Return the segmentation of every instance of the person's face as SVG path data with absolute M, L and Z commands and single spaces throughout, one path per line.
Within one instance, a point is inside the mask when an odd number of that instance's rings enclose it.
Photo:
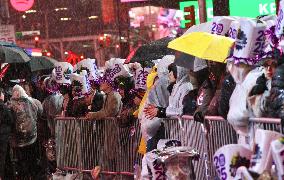
M 277 66 L 275 61 L 271 59 L 272 60 L 268 60 L 263 66 L 265 67 L 265 77 L 270 80 L 270 78 L 271 80 L 275 72 L 276 68 L 276 66 Z
M 141 99 L 137 97 L 135 97 L 134 100 L 134 104 L 138 106 L 140 105 L 141 101 Z
M 174 76 L 173 71 L 171 71 L 168 76 L 169 77 L 169 81 L 170 83 L 174 83 L 176 80 L 176 78 Z

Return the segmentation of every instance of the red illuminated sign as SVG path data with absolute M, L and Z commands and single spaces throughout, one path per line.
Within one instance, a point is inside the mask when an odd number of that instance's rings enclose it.
M 34 0 L 10 0 L 10 2 L 13 8 L 17 10 L 18 11 L 26 11 L 30 9 L 33 5 L 34 4 Z

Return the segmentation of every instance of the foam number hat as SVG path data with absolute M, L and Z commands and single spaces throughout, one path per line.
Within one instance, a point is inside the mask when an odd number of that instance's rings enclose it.
M 242 166 L 244 166 L 248 167 L 250 163 L 250 159 L 252 154 L 252 151 L 242 145 L 236 144 L 230 144 L 224 146 L 220 148 L 215 152 L 213 161 L 217 172 L 220 179 L 224 180 L 228 180 L 233 179 L 236 175 L 237 169 Z
M 231 22 L 230 27 L 228 34 L 228 38 L 229 37 L 233 39 L 236 39 L 237 37 L 238 31 L 240 27 L 240 23 L 239 20 L 234 20 L 236 21 Z
M 271 142 L 283 136 L 279 133 L 274 131 L 265 130 L 261 129 L 257 129 L 255 135 L 255 139 L 254 154 L 252 155 L 251 162 L 249 170 L 256 173 L 261 174 L 262 174 L 264 170 L 270 170 L 272 165 L 272 157 L 271 150 L 270 146 Z
M 284 0 L 281 0 L 279 3 L 279 8 L 278 12 L 276 25 L 275 32 L 276 35 L 280 40 L 283 35 L 284 29 Z
M 114 81 L 115 78 L 119 76 L 121 76 L 130 77 L 131 75 L 129 71 L 129 69 L 127 65 L 124 65 L 125 59 L 115 58 L 111 58 L 110 60 L 105 63 L 105 68 L 106 68 L 104 76 L 110 81 Z
M 257 63 L 261 58 L 264 53 L 265 45 L 265 32 L 267 24 L 265 22 L 258 19 L 247 19 L 243 18 L 239 20 L 240 22 L 240 27 L 238 31 L 237 38 L 235 44 L 233 55 L 234 61 L 235 59 L 235 64 L 237 64 L 241 62 L 246 64 L 253 65 Z
M 72 87 L 74 91 L 75 89 L 75 94 L 77 97 L 81 97 L 85 95 L 89 94 L 90 90 L 90 84 L 88 78 L 87 71 L 85 70 L 83 70 L 80 74 L 74 73 L 71 75 Z
M 278 179 L 283 179 L 284 175 L 284 137 L 281 138 L 271 142 L 272 158 L 273 156 L 274 163 L 276 166 Z
M 265 32 L 265 51 L 264 49 L 265 53 L 264 57 L 265 56 L 270 57 L 275 54 L 272 53 L 273 51 L 275 51 L 273 50 L 279 46 L 279 40 L 275 35 L 275 28 L 277 20 L 277 16 L 275 15 L 266 15 L 258 18 L 263 21 L 267 24 Z
M 182 36 L 170 42 L 168 45 L 169 48 L 189 54 L 195 56 L 199 58 L 213 61 L 218 62 L 225 63 L 227 58 L 234 43 L 234 40 L 230 38 L 213 34 L 211 34 L 203 32 L 194 32 L 187 35 L 183 36 Z
M 147 83 L 146 85 L 147 80 L 147 76 L 149 75 L 152 70 L 152 68 L 143 68 L 140 66 L 137 70 L 136 68 L 134 79 L 135 85 L 135 89 L 141 89 L 146 90 L 147 88 Z
M 227 16 L 215 16 L 214 18 L 213 16 L 212 24 L 211 33 L 214 34 L 220 35 L 224 36 L 227 35 L 230 29 L 230 26 L 233 21 L 235 21 L 235 18 Z
M 66 62 L 57 62 L 56 64 L 55 62 L 55 67 L 52 72 L 52 75 L 54 79 L 55 79 L 58 84 L 66 85 L 70 85 L 71 83 L 71 75 L 73 72 L 73 67 L 70 63 Z
M 85 59 L 77 63 L 74 67 L 74 72 L 80 73 L 81 72 L 84 70 L 86 70 L 88 75 L 88 78 L 90 81 L 94 81 L 98 80 L 99 75 L 98 74 L 98 70 L 96 65 L 96 61 L 95 59 L 91 59 L 87 58 L 89 59 Z

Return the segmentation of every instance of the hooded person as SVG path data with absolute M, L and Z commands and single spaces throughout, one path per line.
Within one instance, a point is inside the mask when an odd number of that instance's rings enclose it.
M 204 78 L 201 86 L 199 89 L 197 100 L 197 108 L 194 114 L 194 120 L 200 122 L 204 122 L 204 116 L 209 114 L 212 115 L 217 115 L 218 110 L 218 99 L 220 95 L 221 83 L 224 75 L 225 69 L 225 65 L 221 63 L 211 62 L 211 61 L 206 63 L 208 63 L 208 69 L 203 69 L 202 71 Z
M 11 109 L 15 116 L 15 127 L 12 133 L 11 146 L 13 149 L 13 157 L 10 157 L 18 160 L 15 163 L 18 168 L 19 166 L 18 172 L 21 177 L 26 177 L 27 179 L 32 178 L 33 180 L 38 170 L 38 166 L 37 162 L 39 159 L 37 135 L 37 117 L 40 112 L 40 108 L 39 108 L 37 103 L 35 103 L 34 99 L 28 96 L 23 88 L 19 85 L 15 85 L 12 90 L 12 97 L 8 103 L 8 107 Z
M 188 69 L 178 66 L 176 66 L 177 71 L 176 78 L 176 82 L 173 87 L 169 100 L 169 105 L 166 110 L 166 114 L 169 115 L 183 115 L 184 113 L 184 99 L 185 97 L 193 88 L 192 84 L 190 82 L 189 73 Z
M 147 152 L 152 151 L 150 150 L 156 149 L 157 144 L 159 140 L 164 138 L 164 129 L 162 121 L 162 119 L 158 117 L 149 118 L 145 110 L 150 106 L 165 108 L 168 106 L 169 102 L 169 98 L 170 94 L 168 90 L 169 83 L 168 78 L 168 72 L 169 74 L 168 68 L 169 64 L 173 63 L 174 59 L 174 56 L 170 55 L 163 57 L 161 61 L 157 64 L 157 70 L 158 78 L 154 84 L 150 91 L 144 107 L 144 109 L 142 113 L 141 123 L 142 133 L 145 138 L 147 142 Z
M 155 106 L 154 104 L 150 104 L 145 110 L 146 113 L 149 118 L 159 117 L 164 118 L 168 116 L 181 115 L 183 115 L 184 105 L 184 98 L 193 88 L 192 84 L 190 82 L 188 69 L 172 64 L 170 64 L 169 67 L 169 78 L 170 84 L 167 89 L 171 93 L 169 99 L 168 105 L 167 107 Z
M 260 48 L 256 49 L 256 44 L 265 44 L 265 38 L 264 34 L 266 27 L 266 23 L 258 19 L 240 19 L 240 27 L 237 38 L 236 43 L 234 48 L 232 69 L 230 71 L 236 83 L 236 86 L 232 95 L 230 99 L 230 107 L 227 118 L 229 122 L 235 130 L 244 135 L 247 135 L 248 131 L 248 120 L 250 113 L 247 104 L 247 100 L 251 91 L 256 84 L 257 79 L 265 72 L 264 68 L 260 67 L 254 68 L 252 71 L 252 66 L 257 64 L 261 59 L 262 55 L 264 52 L 264 46 Z M 262 34 L 263 32 L 263 36 L 259 37 L 255 34 Z M 235 67 L 236 72 L 233 72 Z
M 63 97 L 61 93 L 59 91 L 59 86 L 55 80 L 54 81 L 53 77 L 48 77 L 44 80 L 44 84 L 45 88 L 49 95 L 44 99 L 43 104 L 43 110 L 44 108 L 43 117 L 46 121 L 47 119 L 48 126 L 50 131 L 50 135 L 51 137 L 55 137 L 55 122 L 54 118 L 58 115 L 61 115 L 63 102 Z

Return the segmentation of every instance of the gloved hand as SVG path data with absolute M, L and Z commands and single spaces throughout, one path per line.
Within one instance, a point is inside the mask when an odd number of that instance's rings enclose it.
M 268 89 L 266 85 L 266 83 L 267 79 L 266 79 L 264 74 L 261 75 L 263 76 L 261 76 L 257 79 L 256 84 L 252 89 L 249 95 L 250 96 L 256 95 L 263 94 L 265 90 L 269 90 Z

